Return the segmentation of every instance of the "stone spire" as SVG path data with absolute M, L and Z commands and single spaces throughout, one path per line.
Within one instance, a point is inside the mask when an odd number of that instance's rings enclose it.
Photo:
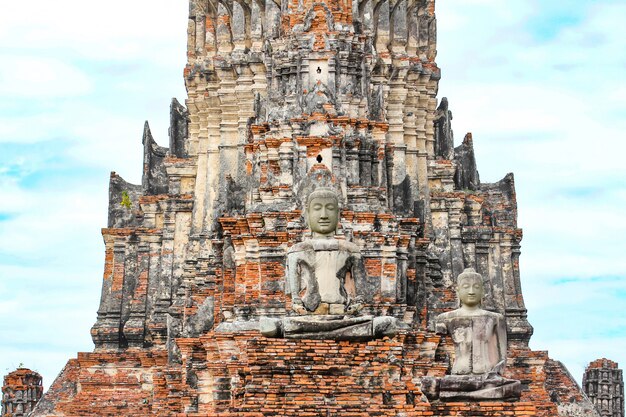
M 519 261 L 522 232 L 517 223 L 517 203 L 512 173 L 495 183 L 480 182 L 471 135 L 455 148 L 447 99 L 436 106 L 440 71 L 436 63 L 435 0 L 190 0 L 187 61 L 183 75 L 188 94 L 184 104 L 171 101 L 168 148 L 162 147 L 146 123 L 142 138 L 144 154 L 142 184 L 130 184 L 113 172 L 110 179 L 108 227 L 102 230 L 105 247 L 104 277 L 97 320 L 91 331 L 96 350 L 70 360 L 32 416 L 131 416 L 294 416 L 367 415 L 419 417 L 425 415 L 516 415 L 553 417 L 557 411 L 544 386 L 546 353 L 529 350 L 531 331 L 522 294 Z M 449 337 L 434 333 L 435 317 L 457 307 L 454 278 L 470 267 L 484 278 L 483 316 L 499 318 L 499 352 L 512 358 L 503 378 L 523 381 L 521 401 L 508 403 L 426 403 L 421 388 L 423 375 L 444 376 L 455 348 Z M 305 221 L 308 197 L 323 188 L 332 190 L 337 227 L 322 241 L 305 242 L 315 231 Z M 298 303 L 319 316 L 356 315 L 345 320 L 318 320 L 337 334 L 351 318 L 368 337 L 299 338 L 311 322 L 292 319 L 295 313 L 305 315 Z M 274 330 L 286 338 L 265 338 L 260 332 L 264 318 L 280 324 Z M 378 330 L 380 319 L 397 324 L 398 333 Z M 312 290 L 300 296 L 299 278 Z M 324 295 L 312 288 L 321 282 Z
M 594 405 L 602 417 L 624 417 L 624 389 L 623 374 L 622 370 L 618 368 L 618 363 L 602 358 L 594 361 L 589 364 L 585 370 L 583 378 L 583 389 Z
M 5 376 L 2 391 L 2 408 L 1 417 L 25 417 L 29 415 L 43 395 L 42 377 L 38 373 L 21 367 Z

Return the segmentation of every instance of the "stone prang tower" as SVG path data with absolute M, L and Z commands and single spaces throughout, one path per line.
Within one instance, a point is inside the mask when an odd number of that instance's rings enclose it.
M 617 363 L 607 359 L 599 359 L 590 363 L 586 369 L 583 378 L 583 389 L 594 405 L 602 417 L 624 417 L 624 392 L 623 371 L 619 369 Z
M 168 148 L 157 145 L 146 123 L 143 136 L 143 183 L 130 185 L 114 172 L 111 176 L 108 228 L 103 229 L 105 259 L 101 303 L 91 332 L 96 349 L 69 361 L 32 416 L 320 416 L 421 416 L 476 415 L 557 416 L 557 402 L 547 386 L 546 353 L 528 349 L 531 333 L 521 288 L 519 261 L 522 233 L 517 224 L 517 204 L 512 173 L 495 183 L 480 183 L 470 134 L 455 148 L 447 99 L 437 100 L 440 71 L 436 64 L 435 0 L 190 0 L 185 80 L 188 96 L 185 105 L 172 101 Z M 358 317 L 342 318 L 342 322 L 384 320 L 398 324 L 396 333 L 384 329 L 378 338 L 363 340 L 264 337 L 259 326 L 268 317 L 276 323 L 296 323 L 286 268 L 288 253 L 311 235 L 303 216 L 308 195 L 323 187 L 338 195 L 339 225 L 330 245 L 309 245 L 311 253 L 349 248 L 351 259 L 359 259 L 359 282 L 349 284 L 355 263 L 328 277 L 357 293 Z M 522 395 L 513 401 L 431 401 L 424 394 L 424 377 L 439 381 L 448 373 L 455 356 L 455 340 L 435 332 L 435 317 L 458 307 L 454 280 L 468 267 L 485 280 L 482 307 L 501 319 L 504 345 L 496 347 L 509 364 L 499 363 L 493 373 L 516 382 Z M 488 374 L 470 377 L 477 390 L 495 380 Z
M 27 417 L 33 410 L 43 394 L 42 378 L 38 373 L 25 368 L 19 368 L 4 377 L 4 381 L 2 389 L 2 406 L 1 417 Z

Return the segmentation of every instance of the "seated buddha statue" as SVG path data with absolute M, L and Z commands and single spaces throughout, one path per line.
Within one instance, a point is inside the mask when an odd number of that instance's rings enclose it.
M 332 189 L 320 188 L 311 193 L 307 198 L 305 216 L 311 231 L 311 236 L 290 248 L 287 255 L 286 292 L 291 298 L 292 313 L 289 317 L 279 318 L 261 318 L 260 329 L 262 334 L 269 337 L 348 340 L 365 340 L 396 334 L 398 321 L 393 317 L 381 316 L 359 315 L 362 307 L 362 300 L 358 293 L 359 284 L 365 279 L 365 271 L 359 247 L 351 242 L 335 238 L 339 219 L 339 209 L 338 196 Z
M 467 268 L 458 276 L 456 289 L 461 308 L 438 315 L 435 321 L 435 328 L 437 333 L 450 336 L 454 345 L 454 359 L 450 373 L 442 378 L 426 377 L 422 378 L 422 388 L 428 399 L 453 400 L 504 400 L 519 399 L 521 392 L 520 381 L 504 378 L 502 374 L 506 363 L 507 347 L 507 334 L 505 318 L 502 314 L 481 309 L 484 290 L 482 276 L 472 268 Z

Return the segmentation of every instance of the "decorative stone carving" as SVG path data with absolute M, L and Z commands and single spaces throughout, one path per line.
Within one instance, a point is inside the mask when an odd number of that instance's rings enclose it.
M 303 339 L 361 340 L 394 335 L 398 328 L 397 319 L 385 316 L 375 317 L 369 315 L 357 316 L 362 308 L 362 299 L 358 294 L 359 285 L 366 277 L 359 248 L 353 243 L 337 239 L 335 235 L 339 219 L 339 207 L 337 194 L 333 190 L 326 188 L 319 188 L 308 196 L 305 215 L 311 230 L 311 237 L 292 247 L 287 256 L 287 294 L 291 295 L 293 316 L 279 319 L 261 317 L 260 332 L 267 337 L 281 337 Z
M 317 81 L 311 90 L 307 94 L 303 96 L 302 111 L 307 114 L 320 113 L 324 114 L 328 113 L 328 105 L 332 109 L 336 100 L 333 95 L 331 90 L 324 84 L 320 81 Z
M 521 392 L 520 381 L 501 377 L 506 363 L 507 341 L 506 323 L 503 315 L 480 309 L 484 292 L 482 276 L 472 268 L 467 268 L 457 277 L 457 293 L 461 306 L 456 310 L 441 314 L 436 319 L 436 333 L 450 335 L 455 346 L 455 356 L 450 375 L 440 378 L 426 377 L 422 381 L 423 390 L 429 399 L 454 400 L 506 400 L 519 399 Z
M 594 405 L 599 415 L 603 417 L 624 417 L 624 391 L 623 372 L 616 362 L 603 358 L 591 362 L 586 368 L 583 377 L 583 382 L 582 386 L 585 393 Z
M 33 410 L 41 398 L 43 393 L 42 377 L 39 373 L 21 367 L 5 376 L 2 388 L 2 410 L 0 414 L 3 417 L 21 417 L 29 415 Z
M 434 120 L 435 138 L 435 155 L 444 159 L 453 159 L 454 155 L 454 140 L 451 122 L 453 118 L 452 113 L 449 109 L 448 99 L 443 97 L 436 111 Z
M 455 188 L 459 190 L 463 190 L 467 189 L 475 191 L 480 188 L 480 178 L 477 168 L 473 145 L 472 133 L 467 133 L 461 145 L 455 148 L 454 149 L 454 158 L 456 162 L 456 169 L 454 175 Z

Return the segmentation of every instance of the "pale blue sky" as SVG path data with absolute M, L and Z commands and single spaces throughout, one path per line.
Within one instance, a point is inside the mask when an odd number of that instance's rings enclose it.
M 626 75 L 626 5 L 623 1 L 439 0 L 437 11 L 439 27 L 439 63 L 443 73 L 439 97 L 449 97 L 457 145 L 467 131 L 472 131 L 482 180 L 493 182 L 514 171 L 519 205 L 519 224 L 524 230 L 521 262 L 522 286 L 535 334 L 530 345 L 564 362 L 579 380 L 586 363 L 603 355 L 626 365 L 626 163 Z M 93 348 L 89 334 L 98 306 L 105 253 L 99 229 L 105 226 L 109 171 L 115 171 L 131 182 L 141 182 L 141 136 L 144 120 L 149 120 L 156 140 L 166 146 L 170 97 L 185 98 L 182 71 L 185 59 L 187 2 L 183 0 L 110 0 L 94 8 L 79 0 L 33 1 L 0 5 L 0 159 L 0 372 L 5 373 L 21 363 L 41 372 L 48 386 L 68 359 Z

